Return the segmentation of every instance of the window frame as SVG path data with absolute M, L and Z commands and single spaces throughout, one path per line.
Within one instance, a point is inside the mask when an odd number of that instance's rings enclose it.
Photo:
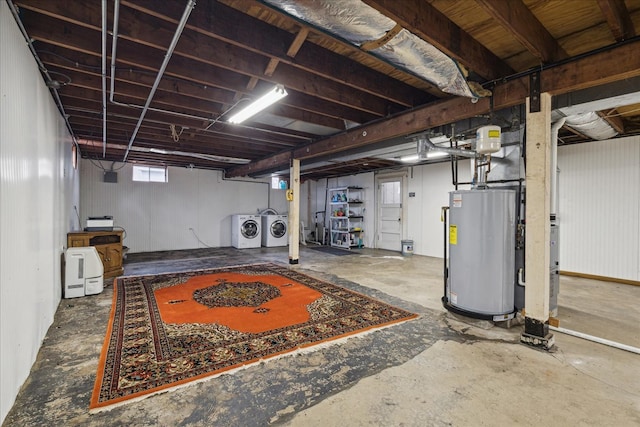
M 160 166 L 138 165 L 133 165 L 132 172 L 132 181 L 135 182 L 158 183 L 168 183 L 168 170 L 166 166 Z M 160 175 L 159 172 L 162 172 L 163 180 L 152 179 L 153 173 L 151 172 L 156 172 L 158 177 Z M 146 179 L 139 179 L 144 178 L 146 172 Z

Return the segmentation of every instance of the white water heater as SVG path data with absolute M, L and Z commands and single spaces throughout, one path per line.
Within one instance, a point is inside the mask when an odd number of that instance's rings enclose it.
M 67 249 L 65 259 L 66 263 L 65 270 L 64 298 L 70 298 L 81 297 L 87 295 L 100 294 L 103 290 L 103 264 L 95 247 L 75 247 Z

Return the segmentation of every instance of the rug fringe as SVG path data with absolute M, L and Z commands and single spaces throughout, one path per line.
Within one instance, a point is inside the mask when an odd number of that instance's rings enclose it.
M 347 341 L 354 338 L 361 338 L 372 333 L 380 331 L 421 317 L 417 315 L 398 322 L 391 323 L 359 332 L 355 334 L 351 334 L 335 339 L 316 344 L 312 343 L 303 347 L 299 347 L 294 350 L 259 359 L 222 372 L 215 373 L 204 377 L 146 394 L 109 405 L 89 409 L 89 414 L 95 414 L 110 411 L 118 407 L 141 401 L 149 397 L 159 395 L 188 387 L 217 378 L 224 375 L 233 375 L 240 371 L 253 367 L 262 363 L 274 361 L 281 359 L 305 354 L 309 354 L 320 349 L 324 349 L 343 344 Z

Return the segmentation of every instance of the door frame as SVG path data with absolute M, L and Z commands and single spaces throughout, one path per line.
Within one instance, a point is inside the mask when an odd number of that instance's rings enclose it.
M 374 237 L 373 247 L 378 249 L 379 233 L 379 202 L 380 204 L 379 191 L 380 181 L 392 180 L 397 179 L 401 182 L 401 240 L 404 240 L 407 235 L 407 209 L 408 195 L 407 191 L 408 174 L 408 170 L 406 169 L 402 171 L 396 171 L 389 173 L 376 173 L 374 181 L 374 190 L 375 209 L 374 220 L 375 224 L 374 229 L 375 234 Z

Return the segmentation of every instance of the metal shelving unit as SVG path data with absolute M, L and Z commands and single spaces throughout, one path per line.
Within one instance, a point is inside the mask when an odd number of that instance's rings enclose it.
M 351 186 L 330 189 L 330 246 L 349 250 L 355 248 L 363 248 L 364 198 L 364 189 L 360 187 L 356 187 Z

